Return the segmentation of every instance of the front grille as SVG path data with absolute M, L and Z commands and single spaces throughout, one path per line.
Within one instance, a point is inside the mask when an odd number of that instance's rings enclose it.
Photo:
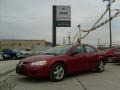
M 18 61 L 20 62 L 17 64 L 21 65 L 25 65 L 29 62 L 22 61 Z
M 16 67 L 16 73 L 21 74 L 22 74 L 25 67 L 28 62 L 23 61 L 19 61 L 19 62 Z

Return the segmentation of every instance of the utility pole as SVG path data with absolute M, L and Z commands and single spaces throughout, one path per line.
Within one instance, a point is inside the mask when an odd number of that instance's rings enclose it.
M 111 24 L 111 0 L 102 0 L 104 1 L 108 1 L 109 14 L 109 27 L 110 33 L 109 31 L 110 35 L 110 45 L 109 43 L 110 47 L 109 45 L 110 49 L 112 46 L 112 37 Z
M 81 44 L 81 33 L 80 29 L 81 25 L 80 24 L 77 26 L 79 30 L 79 44 Z
M 110 35 L 110 49 L 112 46 L 112 37 L 111 24 L 111 4 L 110 0 L 109 1 L 109 23 Z
M 65 45 L 66 44 L 65 37 L 63 37 L 63 45 Z
M 71 43 L 71 39 L 70 32 L 68 32 L 68 42 L 69 46 Z
M 100 41 L 98 37 L 98 49 L 100 49 Z

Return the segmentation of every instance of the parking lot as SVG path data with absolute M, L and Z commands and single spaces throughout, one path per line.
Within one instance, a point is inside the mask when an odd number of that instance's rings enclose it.
M 0 78 L 0 90 L 120 90 L 120 84 L 119 86 L 120 80 L 120 72 L 119 67 L 120 69 L 120 64 L 114 64 L 110 63 L 106 65 L 106 70 L 103 72 L 102 73 L 90 72 L 78 73 L 80 74 L 73 75 L 66 77 L 63 81 L 59 82 L 52 82 L 48 79 L 36 79 L 30 78 L 16 74 L 15 70 L 1 77 Z M 8 62 L 10 62 L 9 60 Z

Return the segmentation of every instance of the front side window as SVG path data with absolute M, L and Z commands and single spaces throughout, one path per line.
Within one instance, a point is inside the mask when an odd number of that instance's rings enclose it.
M 87 54 L 88 53 L 92 53 L 96 52 L 96 49 L 90 46 L 85 46 Z
M 80 53 L 84 53 L 84 47 L 82 46 L 76 46 L 78 47 L 74 48 L 73 52 Z

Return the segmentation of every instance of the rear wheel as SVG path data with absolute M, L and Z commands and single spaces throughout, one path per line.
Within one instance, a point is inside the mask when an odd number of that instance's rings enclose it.
M 103 72 L 104 70 L 105 65 L 103 61 L 101 60 L 100 60 L 97 65 L 96 67 L 96 71 L 99 72 Z
M 63 79 L 65 75 L 65 66 L 61 63 L 57 63 L 55 64 L 51 67 L 50 78 L 52 81 L 59 81 L 63 80 Z
M 113 58 L 112 57 L 108 57 L 108 61 L 109 63 L 113 63 Z

